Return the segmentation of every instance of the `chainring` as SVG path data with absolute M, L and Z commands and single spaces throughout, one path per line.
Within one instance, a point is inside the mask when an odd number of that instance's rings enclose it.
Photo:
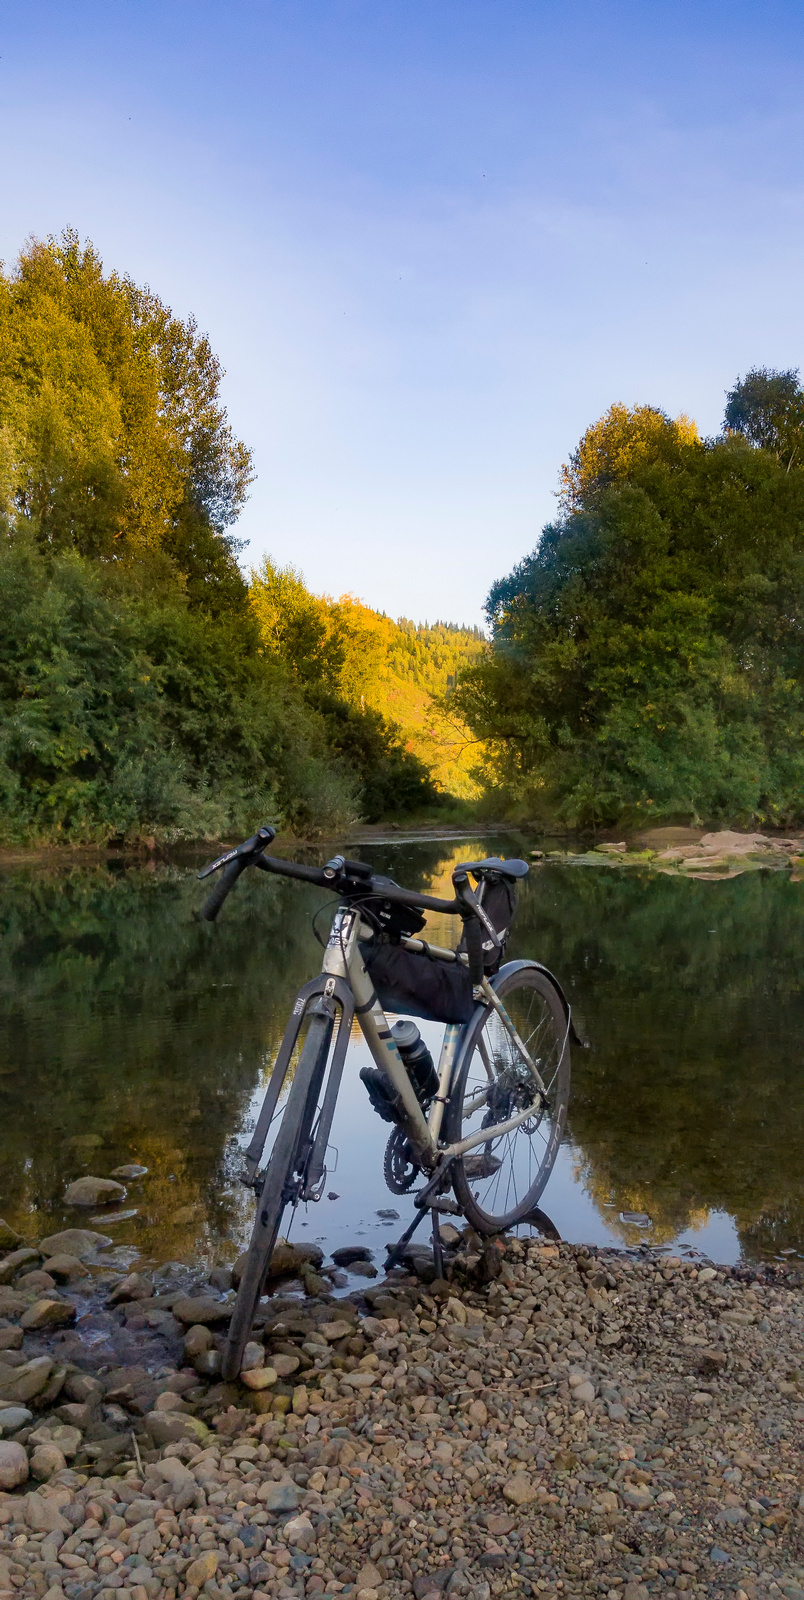
M 392 1132 L 386 1146 L 384 1160 L 384 1176 L 388 1189 L 393 1193 L 401 1195 L 407 1192 L 416 1180 L 421 1170 L 413 1157 L 410 1144 L 403 1130 L 397 1127 Z

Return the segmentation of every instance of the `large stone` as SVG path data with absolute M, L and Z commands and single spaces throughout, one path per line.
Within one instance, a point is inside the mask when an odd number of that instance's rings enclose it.
M 17 1351 L 21 1349 L 23 1342 L 23 1331 L 18 1327 L 8 1327 L 6 1328 L 0 1328 L 0 1363 L 2 1360 L 2 1353 L 8 1351 Z
M 76 1180 L 67 1186 L 64 1197 L 66 1204 L 77 1207 L 95 1208 L 100 1205 L 106 1205 L 120 1202 L 126 1198 L 126 1189 L 124 1185 L 108 1178 L 101 1178 L 88 1175 Z
M 195 1419 L 173 1412 L 153 1411 L 146 1414 L 144 1421 L 156 1449 L 162 1449 L 168 1444 L 192 1437 L 192 1432 L 188 1424 Z
M 30 1462 L 30 1469 L 34 1477 L 41 1481 L 48 1481 L 56 1472 L 63 1471 L 66 1467 L 66 1458 L 58 1447 L 51 1443 L 45 1443 L 37 1446 L 33 1451 Z
M 0 1284 L 10 1284 L 17 1273 L 24 1265 L 41 1261 L 40 1252 L 32 1247 L 23 1247 L 13 1251 L 0 1260 Z
M 209 1328 L 200 1324 L 196 1324 L 189 1327 L 184 1340 L 184 1355 L 186 1360 L 192 1363 L 197 1357 L 213 1349 L 214 1345 L 214 1338 Z
M 82 1442 L 82 1432 L 78 1427 L 59 1422 L 48 1421 L 32 1432 L 29 1442 L 35 1446 L 46 1444 L 55 1444 L 64 1455 L 70 1459 L 75 1456 Z
M 292 1546 L 299 1546 L 303 1548 L 312 1540 L 314 1531 L 312 1521 L 304 1512 L 291 1519 L 285 1524 L 283 1532 L 288 1544 Z
M 23 1329 L 28 1330 L 68 1326 L 75 1322 L 77 1318 L 76 1307 L 67 1301 L 54 1298 L 41 1298 L 29 1307 L 20 1318 L 20 1325 Z
M 20 1445 L 11 1441 L 0 1441 L 0 1489 L 7 1490 L 13 1489 L 28 1479 L 29 1473 L 28 1457 L 24 1448 Z
M 110 1176 L 114 1179 L 132 1181 L 143 1177 L 147 1174 L 149 1169 L 145 1166 L 133 1163 L 127 1165 L 123 1165 L 113 1170 Z
M 280 1239 L 275 1247 L 271 1257 L 268 1272 L 269 1277 L 285 1276 L 299 1273 L 307 1265 L 311 1264 L 318 1268 L 324 1261 L 324 1252 L 319 1246 L 312 1244 L 292 1244 Z
M 184 1574 L 184 1582 L 196 1588 L 202 1588 L 204 1584 L 214 1576 L 217 1570 L 219 1558 L 216 1551 L 210 1550 L 204 1552 L 188 1566 Z
M 375 1566 L 371 1563 L 367 1563 L 360 1570 L 357 1577 L 355 1586 L 357 1594 L 363 1589 L 377 1590 L 385 1581 L 385 1575 Z
M 24 1403 L 42 1392 L 49 1382 L 53 1369 L 53 1361 L 47 1357 L 38 1357 L 16 1368 L 0 1367 L 0 1399 L 12 1402 Z
M 23 1406 L 12 1405 L 0 1407 L 0 1435 L 12 1435 L 32 1421 L 32 1412 Z
M 71 1282 L 88 1277 L 90 1275 L 87 1268 L 76 1256 L 64 1253 L 47 1258 L 47 1272 L 58 1282 Z
M 519 1506 L 527 1505 L 536 1499 L 537 1491 L 529 1477 L 524 1473 L 517 1472 L 503 1484 L 503 1494 L 510 1503 Z
M 287 1378 L 297 1371 L 300 1365 L 300 1357 L 280 1352 L 271 1355 L 270 1364 L 279 1378 Z
M 122 1280 L 110 1293 L 107 1303 L 113 1305 L 152 1298 L 154 1293 L 153 1286 L 149 1279 L 142 1274 L 132 1273 Z
M 39 1241 L 39 1250 L 46 1257 L 57 1256 L 65 1253 L 82 1261 L 96 1252 L 112 1245 L 113 1241 L 110 1237 L 89 1229 L 72 1228 L 58 1232 Z
M 60 1532 L 68 1535 L 74 1531 L 71 1525 L 60 1512 L 59 1503 L 50 1493 L 46 1496 L 36 1492 L 30 1492 L 22 1503 L 26 1525 L 34 1532 Z
M 170 1308 L 173 1316 L 186 1326 L 205 1325 L 213 1325 L 229 1321 L 232 1311 L 231 1303 L 223 1303 L 208 1297 L 179 1297 Z
M 372 1260 L 373 1252 L 367 1246 L 346 1246 L 332 1251 L 332 1261 L 339 1267 L 349 1267 L 355 1262 L 361 1260 L 368 1261 Z
M 337 1342 L 353 1334 L 352 1324 L 342 1319 L 337 1320 L 320 1324 L 317 1331 L 329 1342 Z

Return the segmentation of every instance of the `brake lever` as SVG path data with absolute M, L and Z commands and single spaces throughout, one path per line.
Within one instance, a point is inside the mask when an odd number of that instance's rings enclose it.
M 202 880 L 239 858 L 261 854 L 276 836 L 276 830 L 269 825 L 262 825 L 252 837 L 240 845 L 228 851 L 197 873 L 197 879 Z

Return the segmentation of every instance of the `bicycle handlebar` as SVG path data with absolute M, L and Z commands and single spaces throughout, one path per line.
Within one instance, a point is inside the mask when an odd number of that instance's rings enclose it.
M 358 889 L 365 898 L 377 898 L 420 909 L 436 911 L 465 918 L 472 915 L 472 904 L 460 899 L 447 900 L 404 889 L 381 876 L 372 874 L 370 866 L 337 855 L 322 868 L 265 856 L 265 849 L 275 836 L 275 830 L 266 825 L 242 845 L 226 853 L 201 871 L 197 876 L 202 879 L 220 868 L 224 869 L 221 878 L 201 908 L 200 914 L 205 920 L 214 921 L 236 881 L 248 866 L 253 865 L 266 872 L 307 882 L 323 888 L 350 889 L 350 898 L 359 899 Z

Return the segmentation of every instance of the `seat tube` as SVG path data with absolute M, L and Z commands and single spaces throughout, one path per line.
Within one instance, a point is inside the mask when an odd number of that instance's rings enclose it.
M 445 1107 L 448 1101 L 453 1069 L 460 1039 L 462 1035 L 462 1024 L 446 1024 L 438 1067 L 439 1088 L 431 1107 L 428 1122 L 431 1137 L 436 1144 L 440 1134 Z
M 434 1149 L 434 1143 L 407 1071 L 391 1034 L 387 1019 L 377 997 L 363 961 L 356 937 L 349 949 L 348 962 L 348 975 L 355 1001 L 355 1015 L 372 1056 L 378 1067 L 390 1078 L 404 1105 L 410 1132 L 422 1151 Z M 373 930 L 363 927 L 362 931 L 367 938 Z

